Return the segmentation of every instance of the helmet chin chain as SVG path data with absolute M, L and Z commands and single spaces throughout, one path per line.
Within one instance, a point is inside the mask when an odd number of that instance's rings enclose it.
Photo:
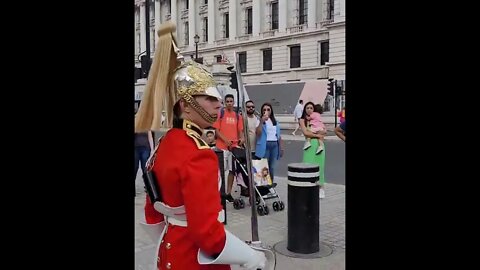
M 192 96 L 188 95 L 189 96 L 184 97 L 185 101 L 191 105 L 194 109 L 202 118 L 208 122 L 208 123 L 212 124 L 218 119 L 215 117 L 213 117 L 204 110 Z

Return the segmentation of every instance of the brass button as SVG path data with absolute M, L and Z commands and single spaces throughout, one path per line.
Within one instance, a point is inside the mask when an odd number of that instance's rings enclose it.
M 171 269 L 171 263 L 167 263 L 166 266 L 167 269 Z
M 160 262 L 160 257 L 157 257 L 157 262 Z
M 169 243 L 166 244 L 166 249 L 170 249 L 171 248 L 171 244 Z
M 191 128 L 191 125 L 189 124 L 185 125 L 188 127 L 186 128 Z

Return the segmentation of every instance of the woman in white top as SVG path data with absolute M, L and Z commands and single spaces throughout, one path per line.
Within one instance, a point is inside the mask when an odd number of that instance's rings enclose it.
M 279 123 L 276 121 L 271 104 L 267 103 L 264 103 L 261 108 L 262 117 L 260 118 L 260 122 L 256 130 L 257 138 L 255 155 L 259 158 L 267 158 L 269 168 L 272 181 L 274 181 L 274 173 L 277 160 L 283 156 L 284 149 L 280 134 L 280 130 Z

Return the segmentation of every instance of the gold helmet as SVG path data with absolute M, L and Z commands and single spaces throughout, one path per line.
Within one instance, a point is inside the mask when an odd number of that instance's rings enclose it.
M 182 98 L 188 103 L 206 120 L 211 123 L 212 123 L 217 119 L 209 114 L 198 104 L 194 98 L 194 96 L 203 95 L 214 97 L 221 101 L 221 97 L 217 89 L 216 84 L 211 73 L 206 70 L 204 66 L 192 61 L 190 61 L 183 64 L 176 70 L 174 75 L 175 85 L 178 95 L 177 101 Z
M 158 31 L 158 41 L 157 46 L 140 107 L 135 118 L 135 131 L 158 130 L 161 126 L 162 110 L 167 115 L 163 126 L 171 127 L 173 119 L 173 107 L 180 99 L 184 99 L 188 103 L 206 120 L 213 123 L 216 119 L 210 115 L 195 101 L 194 96 L 204 95 L 214 97 L 221 100 L 221 97 L 217 89 L 217 84 L 213 78 L 212 74 L 202 65 L 193 61 L 184 62 L 177 46 L 174 34 L 176 28 L 173 23 L 169 22 L 162 25 Z
M 193 61 L 190 61 L 183 64 L 178 68 L 176 70 L 174 75 L 175 83 L 176 88 L 177 86 L 178 95 L 183 98 L 187 99 L 191 96 L 200 95 L 204 95 L 211 96 L 216 98 L 221 99 L 221 97 L 217 89 L 217 84 L 213 78 L 212 74 L 202 65 L 197 63 Z

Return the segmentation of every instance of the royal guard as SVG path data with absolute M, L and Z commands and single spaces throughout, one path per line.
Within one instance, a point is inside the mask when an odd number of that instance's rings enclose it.
M 165 125 L 170 128 L 160 140 L 154 153 L 147 165 L 147 174 L 143 176 L 146 183 L 147 193 L 145 208 L 145 222 L 144 226 L 157 243 L 156 269 L 181 269 L 185 270 L 208 269 L 230 269 L 231 264 L 240 265 L 246 269 L 264 269 L 267 262 L 265 253 L 253 248 L 224 229 L 224 214 L 220 201 L 220 183 L 218 160 L 216 155 L 201 137 L 204 128 L 211 126 L 216 119 L 220 106 L 221 98 L 212 75 L 205 67 L 193 61 L 185 62 L 179 52 L 174 35 L 176 25 L 168 23 L 161 26 L 158 32 L 159 39 L 142 102 L 135 120 L 135 131 L 158 130 L 161 126 L 162 111 L 166 112 Z

